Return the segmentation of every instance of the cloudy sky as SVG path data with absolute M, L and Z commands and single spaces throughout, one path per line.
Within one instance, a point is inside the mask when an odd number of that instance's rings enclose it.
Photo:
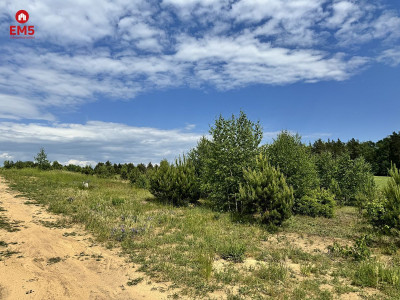
M 171 159 L 194 146 L 200 136 L 207 133 L 209 126 L 220 113 L 227 117 L 243 109 L 251 119 L 261 121 L 267 142 L 283 129 L 300 132 L 306 142 L 319 138 L 377 140 L 400 128 L 400 2 L 391 0 L 149 0 L 70 0 L 14 1 L 2 0 L 0 6 L 0 162 L 7 160 L 31 160 L 40 147 L 45 147 L 50 159 L 65 162 L 86 163 L 109 160 L 116 162 L 157 162 L 163 158 Z M 27 24 L 35 27 L 35 39 L 10 39 L 10 26 L 18 25 L 14 15 L 22 8 L 30 14 Z

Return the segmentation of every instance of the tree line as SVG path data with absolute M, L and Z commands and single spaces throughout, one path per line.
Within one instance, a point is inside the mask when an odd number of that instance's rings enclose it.
M 316 140 L 310 147 L 312 152 L 319 154 L 328 151 L 335 157 L 344 153 L 349 153 L 351 159 L 362 157 L 371 165 L 371 169 L 374 175 L 383 176 L 387 176 L 392 163 L 400 167 L 400 130 L 398 133 L 394 132 L 386 137 L 376 142 L 370 141 L 361 142 L 358 140 L 353 138 L 345 143 L 340 140 L 341 139 L 324 141 L 320 139 Z
M 199 199 L 216 210 L 227 211 L 237 216 L 249 218 L 272 227 L 279 226 L 294 213 L 315 216 L 333 217 L 336 205 L 357 205 L 373 225 L 383 228 L 400 228 L 400 222 L 392 219 L 400 214 L 400 178 L 396 163 L 400 165 L 399 158 L 400 134 L 395 132 L 377 143 L 369 142 L 362 143 L 353 139 L 348 142 L 317 140 L 314 144 L 305 145 L 298 134 L 282 131 L 272 143 L 262 145 L 263 130 L 260 123 L 249 120 L 243 111 L 238 116 L 232 115 L 230 119 L 219 116 L 209 130 L 209 137 L 202 137 L 195 148 L 185 155 L 180 156 L 172 163 L 162 159 L 159 166 L 126 164 L 98 163 L 94 168 L 90 166 L 82 167 L 74 165 L 63 166 L 57 162 L 50 163 L 43 148 L 35 158 L 35 162 L 4 162 L 4 168 L 38 167 L 43 170 L 60 169 L 108 178 L 118 176 L 122 179 L 129 179 L 134 186 L 148 189 L 156 198 L 175 205 L 186 205 L 190 203 L 198 203 Z M 376 188 L 373 173 L 392 176 L 382 193 Z
M 262 137 L 262 129 L 260 123 L 250 121 L 243 111 L 239 116 L 233 116 L 227 120 L 221 115 L 209 129 L 210 138 L 202 137 L 196 147 L 185 156 L 179 157 L 173 164 L 163 159 L 159 168 L 152 173 L 149 179 L 149 189 L 156 197 L 174 205 L 185 205 L 189 203 L 195 203 L 201 198 L 214 209 L 229 212 L 236 216 L 249 218 L 271 227 L 279 226 L 293 214 L 302 214 L 312 216 L 322 216 L 330 218 L 334 216 L 335 208 L 339 205 L 349 205 L 358 206 L 370 222 L 379 227 L 400 228 L 400 222 L 393 220 L 393 216 L 400 212 L 400 177 L 393 161 L 389 161 L 388 172 L 391 177 L 387 186 L 382 193 L 376 188 L 371 164 L 360 154 L 355 155 L 358 144 L 353 141 L 343 145 L 340 141 L 317 142 L 312 145 L 303 144 L 299 135 L 283 130 L 272 143 L 261 145 Z M 390 145 L 396 134 L 385 139 Z

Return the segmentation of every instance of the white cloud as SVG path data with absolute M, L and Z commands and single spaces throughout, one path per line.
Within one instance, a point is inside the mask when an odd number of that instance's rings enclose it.
M 196 88 L 208 85 L 224 90 L 255 84 L 288 84 L 296 82 L 316 82 L 326 80 L 346 80 L 376 59 L 370 51 L 356 51 L 354 45 L 359 47 L 368 42 L 375 41 L 395 44 L 400 38 L 400 19 L 398 13 L 381 5 L 364 1 L 336 0 L 170 0 L 157 1 L 99 0 L 53 2 L 49 0 L 33 1 L 24 0 L 16 2 L 7 0 L 0 3 L 0 28 L 7 28 L 16 11 L 22 7 L 30 13 L 30 22 L 36 26 L 36 38 L 31 44 L 11 39 L 0 47 L 0 92 L 2 99 L 0 106 L 0 118 L 19 119 L 53 119 L 51 112 L 57 109 L 73 108 L 100 98 L 129 100 L 149 90 L 188 86 Z M 390 56 L 396 61 L 396 55 L 386 52 L 378 59 L 383 61 Z M 13 95 L 13 101 L 6 102 L 7 95 Z
M 96 121 L 91 121 L 84 124 L 67 124 L 61 123 L 46 124 L 38 123 L 22 124 L 11 122 L 0 122 L 0 152 L 9 153 L 17 159 L 24 160 L 31 160 L 41 147 L 45 148 L 51 160 L 66 162 L 74 160 L 81 162 L 94 162 L 110 160 L 114 162 L 157 162 L 164 158 L 172 160 L 179 154 L 188 151 L 195 146 L 201 135 L 196 133 L 179 130 L 164 130 L 146 127 L 135 127 L 117 123 L 111 123 Z
M 400 64 L 400 47 L 395 47 L 397 48 L 389 49 L 385 50 L 378 58 L 378 61 L 394 67 L 395 67 Z
M 16 96 L 3 94 L 0 93 L 0 118 L 15 119 L 33 119 L 54 120 L 54 117 L 50 114 L 46 113 L 42 113 L 39 106 L 40 104 L 33 100 Z
M 1 153 L 0 155 L 0 159 L 5 160 L 9 160 L 13 159 L 13 156 L 8 153 L 4 152 L 6 153 Z
M 82 161 L 74 159 L 71 159 L 65 162 L 60 162 L 61 164 L 66 165 L 70 165 L 70 164 L 74 165 L 78 165 L 82 167 L 88 166 L 92 166 L 92 167 L 96 166 L 97 162 L 93 161 Z

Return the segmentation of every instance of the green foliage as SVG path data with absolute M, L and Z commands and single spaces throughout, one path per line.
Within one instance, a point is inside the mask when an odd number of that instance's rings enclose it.
M 338 166 L 338 170 L 336 175 L 336 179 L 339 185 L 340 189 L 340 194 L 336 196 L 338 196 L 343 204 L 355 204 L 357 194 L 366 192 L 366 188 L 368 184 L 374 185 L 374 181 L 370 166 L 364 159 L 363 157 L 356 158 L 355 160 L 351 160 L 349 153 L 344 153 L 338 157 L 337 162 Z
M 111 202 L 113 206 L 117 206 L 122 205 L 125 201 L 124 199 L 120 198 L 113 198 Z
M 359 264 L 354 271 L 353 280 L 355 285 L 377 288 L 382 287 L 380 286 L 390 285 L 394 287 L 399 291 L 400 281 L 400 268 L 397 266 L 387 267 L 380 263 L 375 261 L 366 261 Z
M 110 169 L 110 168 L 103 164 L 99 166 L 96 166 L 95 170 L 95 174 L 100 178 L 110 178 L 114 175 L 113 174 Z
M 222 244 L 218 247 L 217 252 L 220 256 L 223 259 L 231 261 L 238 263 L 239 262 L 243 262 L 246 250 L 246 245 L 242 242 L 238 240 L 232 238 L 232 239 L 227 240 Z
M 183 159 L 179 158 L 175 163 L 170 165 L 166 160 L 161 161 L 160 166 L 156 171 L 154 171 L 150 179 L 150 192 L 159 199 L 169 202 L 174 205 L 182 205 L 197 201 L 200 195 L 199 181 L 196 175 L 194 167 L 190 160 L 188 160 L 184 155 Z
M 390 178 L 383 189 L 382 193 L 377 193 L 370 196 L 369 201 L 366 206 L 366 215 L 370 222 L 374 225 L 381 228 L 389 230 L 393 229 L 400 230 L 400 175 L 399 168 L 398 170 L 394 164 L 389 171 Z
M 284 220 L 288 219 L 291 215 L 294 198 L 292 188 L 288 186 L 282 173 L 278 170 L 272 167 L 265 155 L 260 154 L 257 159 L 255 168 L 245 170 L 243 175 L 244 177 L 244 183 L 240 184 L 239 193 L 239 201 L 241 201 L 244 212 L 259 215 L 263 223 L 270 225 L 280 225 Z
M 14 163 L 13 161 L 5 160 L 3 164 L 4 168 L 6 169 L 10 169 L 14 167 Z
M 281 281 L 281 282 L 285 281 L 288 276 L 288 269 L 284 264 L 275 262 L 276 263 L 272 263 L 267 266 L 262 266 L 258 269 L 255 271 L 255 275 L 261 279 L 263 280 L 267 280 L 275 282 Z
M 123 165 L 120 172 L 120 178 L 124 180 L 126 180 L 130 177 L 127 176 L 129 176 L 129 172 L 128 167 L 127 165 Z
M 298 214 L 308 215 L 313 217 L 320 216 L 331 218 L 334 216 L 334 210 L 336 206 L 336 202 L 333 194 L 329 190 L 321 189 L 317 189 L 304 196 L 296 201 L 294 206 L 293 211 Z
M 354 246 L 350 247 L 351 246 L 342 246 L 336 242 L 335 241 L 333 245 L 328 246 L 328 249 L 331 254 L 346 257 L 352 257 L 354 260 L 359 261 L 365 260 L 370 258 L 371 254 L 371 251 L 369 247 L 368 248 L 369 237 L 365 235 L 366 236 L 356 239 Z
M 129 174 L 128 177 L 131 183 L 135 186 L 139 188 L 141 188 L 148 189 L 150 186 L 150 181 L 149 177 L 151 176 L 150 172 L 148 175 L 145 171 L 144 173 L 138 168 L 133 168 Z
M 209 129 L 213 140 L 206 142 L 201 142 L 202 148 L 198 148 L 197 153 L 200 157 L 196 163 L 202 168 L 201 173 L 201 186 L 204 193 L 206 193 L 216 206 L 222 209 L 239 211 L 240 209 L 237 198 L 240 183 L 243 183 L 243 172 L 245 168 L 253 167 L 255 163 L 255 159 L 258 152 L 258 146 L 262 138 L 262 130 L 258 122 L 254 123 L 248 119 L 245 113 L 241 111 L 239 117 L 232 116 L 231 119 L 225 119 L 221 116 L 216 120 L 214 125 Z
M 34 157 L 35 161 L 37 164 L 39 168 L 39 169 L 43 170 L 47 170 L 51 168 L 50 162 L 48 161 L 46 152 L 45 152 L 44 148 L 41 148 L 37 155 Z
M 318 174 L 316 168 L 313 158 L 310 152 L 301 142 L 301 138 L 298 134 L 294 135 L 291 134 L 287 131 L 282 131 L 274 141 L 267 149 L 268 156 L 273 166 L 277 168 L 286 176 L 286 181 L 293 187 L 295 199 L 299 199 L 306 195 L 319 186 Z
M 52 169 L 55 170 L 62 170 L 63 166 L 64 165 L 62 165 L 57 161 L 53 161 L 52 165 Z
M 315 162 L 319 177 L 320 181 L 320 186 L 325 189 L 330 189 L 338 185 L 336 179 L 336 175 L 338 171 L 338 166 L 336 161 L 333 157 L 332 153 L 327 151 L 323 151 L 318 155 L 316 155 Z

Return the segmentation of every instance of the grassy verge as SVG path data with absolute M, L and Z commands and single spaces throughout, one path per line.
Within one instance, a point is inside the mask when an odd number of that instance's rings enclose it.
M 375 183 L 378 188 L 381 189 L 385 186 L 390 177 L 388 176 L 374 176 Z
M 396 240 L 377 236 L 359 219 L 355 209 L 346 207 L 340 209 L 333 219 L 294 216 L 279 233 L 271 234 L 258 225 L 233 222 L 229 214 L 216 212 L 200 206 L 176 208 L 156 201 L 147 190 L 133 188 L 126 182 L 90 177 L 89 189 L 82 189 L 82 181 L 89 179 L 84 175 L 58 171 L 43 172 L 33 169 L 17 170 L 1 170 L 0 174 L 10 181 L 10 186 L 27 197 L 47 206 L 50 211 L 68 216 L 69 222 L 81 223 L 108 247 L 120 246 L 139 267 L 154 280 L 170 282 L 172 286 L 181 288 L 181 294 L 202 297 L 211 297 L 223 294 L 229 299 L 260 299 L 271 297 L 279 299 L 331 299 L 341 294 L 352 293 L 368 296 L 372 293 L 382 297 L 390 297 L 400 290 L 395 277 L 398 273 Z M 375 260 L 359 262 L 329 254 L 325 248 L 337 238 L 341 244 L 352 245 L 355 239 L 367 233 L 371 235 L 371 246 Z M 367 264 L 380 264 L 371 266 L 380 270 L 374 279 L 377 284 L 371 285 L 362 277 L 369 271 Z M 389 257 L 383 250 L 390 246 L 392 251 Z M 367 292 L 364 287 L 369 287 L 374 292 Z

